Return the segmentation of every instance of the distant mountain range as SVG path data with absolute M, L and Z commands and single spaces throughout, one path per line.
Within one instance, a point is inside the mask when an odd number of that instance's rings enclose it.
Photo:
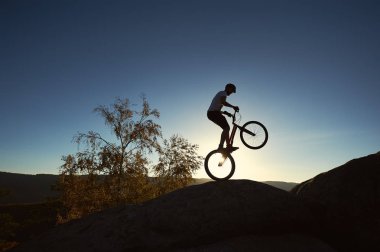
M 0 198 L 0 204 L 23 204 L 38 203 L 46 201 L 49 198 L 58 196 L 58 192 L 52 190 L 52 186 L 57 182 L 58 175 L 45 175 L 41 174 L 35 175 L 18 174 L 16 173 L 0 172 L 0 190 L 6 190 L 8 194 Z
M 0 205 L 9 204 L 23 204 L 38 203 L 46 201 L 49 198 L 53 198 L 58 196 L 58 192 L 52 190 L 52 187 L 56 182 L 58 178 L 58 175 L 41 174 L 33 175 L 20 174 L 16 173 L 0 172 L 0 190 L 6 190 L 8 194 L 0 198 Z M 264 183 L 283 190 L 289 191 L 297 185 L 297 183 L 292 183 L 277 181 L 267 181 L 262 183 Z M 201 184 L 212 181 L 210 179 L 194 179 L 194 184 Z

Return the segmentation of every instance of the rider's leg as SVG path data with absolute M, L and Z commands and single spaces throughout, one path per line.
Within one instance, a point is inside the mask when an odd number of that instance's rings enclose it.
M 227 146 L 229 145 L 229 141 L 230 137 L 229 136 L 229 132 L 230 128 L 228 124 L 226 124 L 228 125 L 224 127 L 222 133 L 221 132 L 221 137 L 219 147 L 219 149 L 223 148 L 224 143 L 225 141 Z
M 223 130 L 221 134 L 220 142 L 219 145 L 219 149 L 222 149 L 225 141 L 226 142 L 228 143 L 229 139 L 229 125 L 226 119 L 221 113 L 220 111 L 208 111 L 207 115 L 209 119 L 222 128 Z
M 236 147 L 233 147 L 232 144 L 233 139 L 231 139 L 235 133 L 236 132 L 236 128 L 235 126 L 233 130 L 232 131 L 230 136 L 228 132 L 227 135 L 227 146 L 226 148 L 228 152 L 232 152 L 240 148 Z

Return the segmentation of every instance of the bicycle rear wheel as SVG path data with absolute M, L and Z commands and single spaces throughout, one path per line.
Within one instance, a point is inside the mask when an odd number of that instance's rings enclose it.
M 227 180 L 233 176 L 235 169 L 235 163 L 233 158 L 230 153 L 221 153 L 224 152 L 219 150 L 215 150 L 213 151 L 212 151 L 206 156 L 204 166 L 205 166 L 205 170 L 208 176 L 212 179 L 217 181 L 226 180 Z
M 264 125 L 262 123 L 255 121 L 249 121 L 243 125 L 241 130 L 240 132 L 240 136 L 241 140 L 245 146 L 251 149 L 259 149 L 261 148 L 267 143 L 268 139 L 268 132 Z

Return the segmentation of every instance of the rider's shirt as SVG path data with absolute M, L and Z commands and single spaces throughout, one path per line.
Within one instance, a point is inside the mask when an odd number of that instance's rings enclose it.
M 226 91 L 221 91 L 217 93 L 213 99 L 209 108 L 208 111 L 221 111 L 221 110 L 223 106 L 222 101 L 222 97 L 227 97 L 227 95 Z

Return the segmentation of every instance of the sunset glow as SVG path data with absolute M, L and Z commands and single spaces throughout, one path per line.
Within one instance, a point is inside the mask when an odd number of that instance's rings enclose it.
M 283 1 L 279 0 L 261 1 L 111 1 L 0 1 L 0 25 L 1 29 L 0 50 L 0 111 L 1 115 L 0 146 L 0 170 L 26 174 L 48 173 L 57 174 L 62 163 L 61 156 L 76 152 L 78 147 L 70 141 L 77 132 L 96 131 L 107 136 L 109 132 L 100 117 L 91 111 L 96 107 L 111 104 L 116 97 L 129 98 L 133 104 L 139 104 L 141 93 L 145 94 L 151 106 L 160 110 L 160 123 L 165 139 L 177 133 L 199 146 L 199 153 L 204 157 L 218 146 L 221 129 L 206 118 L 206 112 L 214 95 L 230 81 L 236 84 L 238 91 L 227 98 L 230 103 L 239 106 L 242 117 L 241 124 L 253 120 L 263 123 L 269 131 L 269 142 L 260 150 L 247 149 L 240 141 L 239 131 L 235 138 L 235 145 L 241 148 L 232 154 L 236 163 L 236 170 L 232 179 L 250 179 L 259 181 L 278 180 L 292 182 L 301 182 L 344 163 L 351 159 L 380 151 L 380 84 L 380 62 L 379 3 L 375 1 Z M 202 167 L 194 176 L 202 179 L 207 177 Z

